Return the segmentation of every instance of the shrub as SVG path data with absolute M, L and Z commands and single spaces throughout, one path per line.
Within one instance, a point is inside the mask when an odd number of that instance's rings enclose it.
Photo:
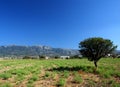
M 28 56 L 24 56 L 23 59 L 32 59 L 32 57 Z
M 57 59 L 61 58 L 58 56 L 53 57 L 56 59 Z
M 39 55 L 39 59 L 45 59 L 45 56 L 43 55 Z

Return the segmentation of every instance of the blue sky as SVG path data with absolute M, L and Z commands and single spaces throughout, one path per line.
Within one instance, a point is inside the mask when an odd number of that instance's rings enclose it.
M 83 40 L 90 37 L 101 37 L 109 39 L 113 41 L 115 45 L 118 45 L 118 49 L 120 49 L 120 38 L 119 40 L 120 32 L 120 0 L 0 0 L 0 45 L 10 45 L 14 44 L 19 45 L 46 45 L 54 47 L 67 48 L 71 48 L 78 49 L 78 43 Z

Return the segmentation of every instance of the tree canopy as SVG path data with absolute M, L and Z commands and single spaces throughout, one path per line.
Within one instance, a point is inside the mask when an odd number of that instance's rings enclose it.
M 108 54 L 113 52 L 113 51 L 118 47 L 114 45 L 112 41 L 108 39 L 104 39 L 100 37 L 92 37 L 94 38 L 89 38 L 84 40 L 79 43 L 79 45 L 80 51 L 79 49 L 80 52 L 83 56 L 88 58 L 88 60 L 93 61 L 94 61 L 95 66 L 97 67 L 97 63 L 100 58 L 104 57 Z

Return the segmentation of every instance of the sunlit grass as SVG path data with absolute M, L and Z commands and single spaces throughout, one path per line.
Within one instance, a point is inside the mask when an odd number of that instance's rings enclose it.
M 77 83 L 77 84 L 81 84 L 82 82 L 87 81 L 87 83 L 91 86 L 97 86 L 97 83 L 89 78 L 89 80 L 84 80 L 84 78 L 82 78 L 82 74 L 79 74 L 78 71 L 81 71 L 86 74 L 90 73 L 94 75 L 98 75 L 98 76 L 102 81 L 101 86 L 105 86 L 110 84 L 110 86 L 114 86 L 116 87 L 120 85 L 120 83 L 115 81 L 115 78 L 120 78 L 120 59 L 116 58 L 117 59 L 107 58 L 103 58 L 98 61 L 98 67 L 95 73 L 95 68 L 94 63 L 85 59 L 72 59 L 64 60 L 60 59 L 50 60 L 6 60 L 0 61 L 0 66 L 1 66 L 0 70 L 5 70 L 3 69 L 10 68 L 5 71 L 1 71 L 0 74 L 0 79 L 8 81 L 7 80 L 13 77 L 14 83 L 15 81 L 17 86 L 18 85 L 22 83 L 24 81 L 26 81 L 26 85 L 29 87 L 33 86 L 34 87 L 34 83 L 37 81 L 44 80 L 50 80 L 57 81 L 57 82 L 53 84 L 56 85 L 63 86 L 67 84 L 66 80 L 71 76 L 73 77 L 73 80 L 71 80 Z M 0 87 L 2 85 L 4 85 L 4 83 L 0 83 Z M 7 82 L 6 85 L 9 85 Z M 11 83 L 12 85 L 12 82 Z

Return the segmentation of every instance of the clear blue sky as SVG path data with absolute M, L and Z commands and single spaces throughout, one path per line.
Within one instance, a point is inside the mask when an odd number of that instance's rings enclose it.
M 72 48 L 77 49 L 78 47 L 78 43 L 83 40 L 90 37 L 101 37 L 105 38 L 110 39 L 114 42 L 114 44 L 118 45 L 118 49 L 120 49 L 120 0 L 0 0 L 0 45 L 10 45 L 14 44 L 19 45 L 46 45 L 54 47 L 67 48 Z

